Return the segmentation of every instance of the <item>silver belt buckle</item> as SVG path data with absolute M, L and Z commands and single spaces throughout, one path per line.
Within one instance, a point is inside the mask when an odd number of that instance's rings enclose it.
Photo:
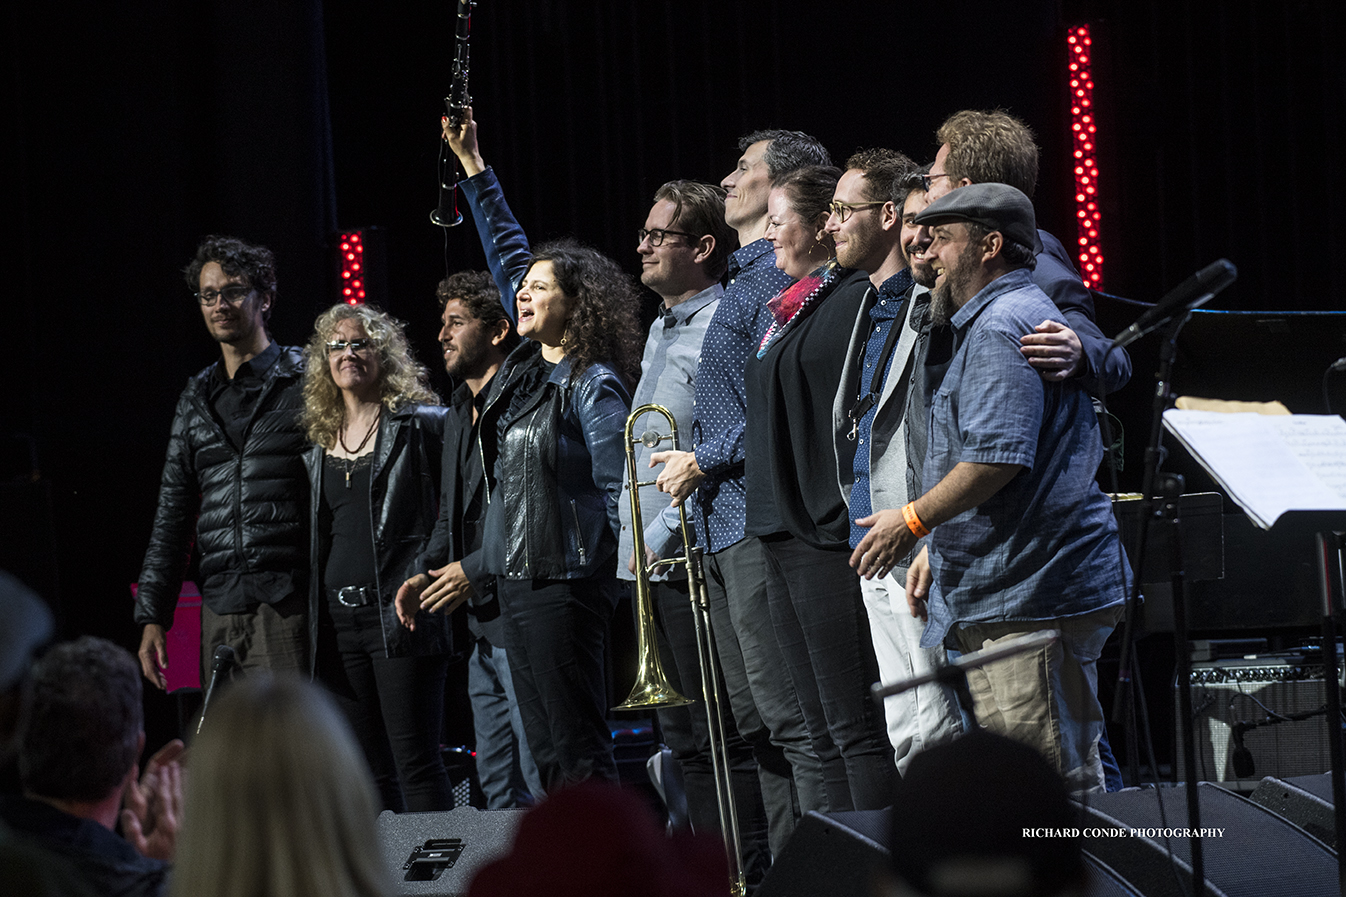
M 365 598 L 365 588 L 361 586 L 347 586 L 339 589 L 337 593 L 337 598 L 339 603 L 344 606 L 353 608 L 362 606 L 366 603 Z M 354 599 L 353 601 L 347 600 L 348 596 Z

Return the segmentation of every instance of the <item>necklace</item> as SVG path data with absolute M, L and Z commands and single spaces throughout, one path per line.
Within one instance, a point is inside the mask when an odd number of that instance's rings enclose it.
M 375 418 L 369 427 L 364 437 L 354 450 L 350 449 L 344 441 L 345 421 L 343 412 L 343 423 L 338 432 L 338 442 L 343 450 L 352 456 L 358 456 L 368 443 L 375 431 L 381 419 L 383 408 L 381 404 Z M 355 458 L 351 457 L 351 463 L 345 468 L 345 485 L 348 490 L 351 486 L 351 475 L 354 465 Z

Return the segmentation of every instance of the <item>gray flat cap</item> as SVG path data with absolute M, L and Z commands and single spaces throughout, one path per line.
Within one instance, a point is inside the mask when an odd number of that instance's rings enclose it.
M 971 222 L 1001 233 L 1007 239 L 1033 250 L 1039 247 L 1034 209 L 1031 200 L 1017 188 L 1000 183 L 981 183 L 955 189 L 929 205 L 915 217 L 915 223 L 930 225 L 954 222 Z

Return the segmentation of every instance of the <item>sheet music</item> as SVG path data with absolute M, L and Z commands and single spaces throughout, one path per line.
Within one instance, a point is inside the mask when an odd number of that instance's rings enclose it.
M 1346 421 L 1335 415 L 1267 415 L 1170 409 L 1164 413 L 1164 423 L 1253 520 L 1266 530 L 1286 511 L 1346 510 Z

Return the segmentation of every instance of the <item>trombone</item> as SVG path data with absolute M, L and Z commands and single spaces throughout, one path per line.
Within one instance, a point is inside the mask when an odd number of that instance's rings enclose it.
M 636 445 L 653 449 L 666 441 L 677 450 L 677 424 L 671 412 L 659 404 L 643 404 L 630 412 L 624 430 L 636 572 L 637 678 L 628 699 L 613 710 L 684 706 L 695 702 L 677 692 L 668 681 L 659 656 L 649 577 L 661 567 L 685 566 L 693 614 L 703 699 L 706 709 L 712 763 L 719 815 L 730 872 L 731 895 L 742 897 L 746 892 L 738 819 L 733 794 L 722 713 L 721 687 L 709 613 L 709 599 L 704 576 L 702 547 L 694 544 L 683 504 L 678 507 L 684 549 L 683 556 L 646 562 L 643 519 L 639 489 L 656 481 L 640 481 L 636 463 Z M 650 428 L 633 439 L 636 421 L 646 413 L 662 415 L 671 430 L 666 436 Z

